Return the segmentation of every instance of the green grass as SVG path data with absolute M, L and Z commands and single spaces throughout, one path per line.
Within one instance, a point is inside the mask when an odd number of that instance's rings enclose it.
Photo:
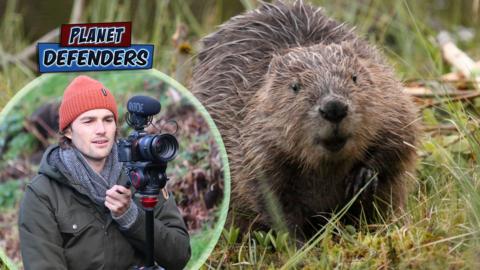
M 17 268 L 6 255 L 3 250 L 0 249 L 0 270 L 16 270 Z
M 203 268 L 208 269 L 236 268 L 243 269 L 271 268 L 344 269 L 480 269 L 480 166 L 480 139 L 479 124 L 480 98 L 469 103 L 448 103 L 423 111 L 422 116 L 425 125 L 453 124 L 458 130 L 449 132 L 424 134 L 418 153 L 422 154 L 417 167 L 417 175 L 410 178 L 412 185 L 405 214 L 395 219 L 371 226 L 364 225 L 357 229 L 340 224 L 334 217 L 314 239 L 302 246 L 276 232 L 249 232 L 245 235 L 236 235 L 235 228 L 226 228 L 216 248 Z M 476 37 L 467 41 L 458 41 L 458 45 L 476 60 L 480 60 L 479 10 L 474 9 L 474 1 L 417 1 L 409 0 L 387 1 L 375 0 L 353 1 L 342 0 L 336 1 L 317 0 L 313 2 L 325 7 L 325 12 L 337 19 L 356 27 L 356 31 L 383 50 L 401 79 L 436 80 L 440 74 L 451 71 L 451 67 L 442 60 L 435 38 L 440 30 L 450 30 L 455 38 L 460 25 L 477 29 Z M 156 45 L 154 67 L 175 77 L 180 69 L 191 66 L 189 54 L 185 62 L 172 43 L 171 39 L 179 23 L 185 24 L 189 30 L 186 39 L 195 52 L 198 48 L 197 39 L 214 30 L 216 25 L 245 9 L 250 9 L 258 4 L 255 0 L 231 1 L 210 0 L 206 1 L 151 1 L 89 1 L 84 18 L 88 21 L 116 21 L 133 20 L 133 35 L 136 43 L 152 43 Z M 11 55 L 19 52 L 32 41 L 23 36 L 23 20 L 16 0 L 8 0 L 6 15 L 2 17 L 0 27 L 0 107 L 4 105 L 21 87 L 37 75 L 23 63 L 7 61 L 6 54 Z M 186 76 L 179 76 L 180 82 L 188 86 L 189 75 L 188 71 Z M 206 234 L 197 237 L 200 244 L 209 238 Z M 443 85 L 435 83 L 434 88 L 440 92 Z M 441 2 L 445 3 L 444 7 L 437 6 Z
M 459 128 L 459 133 L 465 137 L 460 142 L 468 142 L 467 151 L 452 151 L 453 145 L 439 137 L 425 140 L 422 148 L 428 155 L 418 166 L 419 175 L 414 178 L 414 185 L 409 198 L 406 214 L 390 222 L 381 223 L 374 226 L 361 226 L 358 231 L 351 227 L 340 224 L 335 217 L 314 238 L 291 254 L 296 248 L 294 243 L 290 243 L 289 252 L 278 252 L 273 245 L 266 245 L 263 240 L 251 236 L 253 232 L 236 243 L 225 235 L 208 264 L 215 268 L 230 267 L 234 265 L 241 265 L 248 269 L 257 267 L 260 259 L 264 267 L 281 268 L 289 269 L 293 267 L 313 269 L 478 269 L 480 249 L 480 207 L 480 168 L 477 163 L 480 144 L 478 139 L 480 135 L 478 125 L 472 126 L 465 121 L 458 104 L 452 111 L 447 111 L 450 118 Z M 461 131 L 466 129 L 475 133 Z

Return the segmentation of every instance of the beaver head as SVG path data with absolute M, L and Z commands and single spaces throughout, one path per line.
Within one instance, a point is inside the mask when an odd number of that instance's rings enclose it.
M 257 94 L 255 103 L 260 116 L 265 120 L 262 131 L 268 133 L 274 138 L 275 148 L 287 155 L 303 161 L 312 166 L 318 166 L 319 161 L 343 161 L 354 158 L 360 158 L 367 148 L 384 121 L 390 116 L 384 114 L 386 104 L 383 93 L 391 91 L 383 89 L 389 84 L 381 85 L 381 79 L 374 83 L 373 76 L 393 76 L 387 71 L 383 74 L 376 74 L 382 69 L 375 69 L 375 74 L 369 69 L 367 60 L 357 56 L 350 42 L 343 42 L 339 44 L 319 44 L 308 47 L 292 48 L 273 56 L 262 88 Z M 390 78 L 384 82 L 395 81 Z

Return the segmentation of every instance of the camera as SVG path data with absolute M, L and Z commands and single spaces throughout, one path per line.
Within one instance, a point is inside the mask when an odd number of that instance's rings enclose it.
M 127 111 L 126 120 L 129 126 L 135 129 L 126 139 L 119 139 L 118 144 L 118 156 L 120 162 L 124 162 L 126 171 L 129 178 L 129 185 L 133 185 L 137 191 L 141 196 L 156 196 L 165 185 L 168 179 L 165 172 L 167 167 L 167 163 L 175 158 L 179 147 L 178 142 L 174 136 L 168 133 L 160 134 L 147 134 L 144 128 L 151 123 L 153 116 L 160 112 L 160 103 L 156 100 L 147 96 L 133 96 L 127 103 Z
M 176 155 L 178 147 L 178 143 L 175 137 L 171 134 L 149 135 L 138 133 L 136 133 L 127 139 L 120 139 L 118 145 L 119 161 L 123 162 L 136 161 L 168 162 L 174 159 Z
M 133 185 L 140 198 L 140 202 L 146 213 L 145 231 L 146 239 L 145 251 L 146 257 L 146 266 L 141 268 L 135 267 L 132 269 L 161 269 L 155 265 L 153 257 L 154 243 L 154 220 L 153 213 L 161 189 L 165 186 L 168 179 L 166 175 L 167 163 L 176 157 L 179 145 L 176 139 L 173 135 L 167 133 L 161 134 L 149 134 L 143 129 L 152 122 L 153 116 L 160 112 L 160 103 L 156 100 L 147 96 L 133 96 L 127 103 L 126 123 L 135 130 L 125 139 L 119 139 L 118 144 L 118 157 L 120 162 L 124 162 L 124 167 L 129 178 L 129 182 L 127 186 Z

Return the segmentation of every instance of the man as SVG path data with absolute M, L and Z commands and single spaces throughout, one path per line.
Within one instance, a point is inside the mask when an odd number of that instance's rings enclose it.
M 127 269 L 145 264 L 145 214 L 138 201 L 133 201 L 130 189 L 126 188 L 127 177 L 122 169 L 122 164 L 118 161 L 116 140 L 118 112 L 114 97 L 101 83 L 86 76 L 79 76 L 72 81 L 65 91 L 59 110 L 59 127 L 62 137 L 59 144 L 49 147 L 44 154 L 40 166 L 39 173 L 27 187 L 20 207 L 19 222 L 21 249 L 25 269 Z M 189 238 L 185 225 L 172 196 L 163 190 L 154 213 L 155 262 L 166 269 L 179 269 L 184 267 L 190 256 Z

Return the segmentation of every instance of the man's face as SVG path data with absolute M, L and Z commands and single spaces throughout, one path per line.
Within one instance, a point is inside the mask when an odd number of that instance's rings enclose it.
M 94 109 L 85 112 L 78 116 L 65 131 L 65 136 L 69 138 L 77 149 L 84 155 L 87 160 L 89 159 L 93 161 L 104 161 L 111 151 L 115 139 L 116 125 L 113 113 L 109 110 L 105 109 Z

